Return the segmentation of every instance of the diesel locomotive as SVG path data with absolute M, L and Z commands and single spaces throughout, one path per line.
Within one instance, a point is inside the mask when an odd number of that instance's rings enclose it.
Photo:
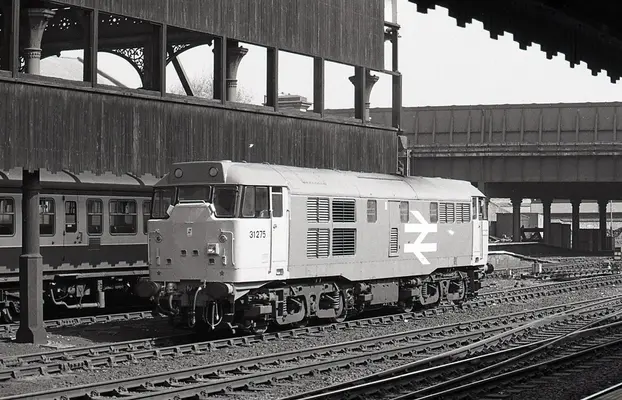
M 421 307 L 433 307 L 442 302 L 462 302 L 477 293 L 483 274 L 492 267 L 487 261 L 488 245 L 488 225 L 485 195 L 468 182 L 448 179 L 349 172 L 230 161 L 179 162 L 154 186 L 151 215 L 148 225 L 149 279 L 138 283 L 137 294 L 153 301 L 158 313 L 168 315 L 172 321 L 200 330 L 241 329 L 256 333 L 264 332 L 272 325 L 300 326 L 312 319 L 340 321 L 368 309 L 391 306 L 406 310 Z

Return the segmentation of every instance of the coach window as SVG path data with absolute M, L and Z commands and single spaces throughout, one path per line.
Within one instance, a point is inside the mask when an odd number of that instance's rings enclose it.
M 87 203 L 87 233 L 90 235 L 101 235 L 103 228 L 103 204 L 102 200 L 96 199 L 88 199 L 86 205 Z
M 150 217 L 151 203 L 151 201 L 144 201 L 143 204 L 143 230 L 144 234 L 148 234 L 148 221 Z
M 110 222 L 110 234 L 137 234 L 137 208 L 136 201 L 132 200 L 112 200 L 109 202 Z
M 55 231 L 55 204 L 53 199 L 40 199 L 40 235 L 49 236 L 53 236 Z
M 242 217 L 247 218 L 269 218 L 269 192 L 268 187 L 258 187 L 246 186 L 244 189 L 242 208 Z
M 65 233 L 77 233 L 77 203 L 74 201 L 65 201 Z
M 402 201 L 399 206 L 400 210 L 400 221 L 403 223 L 407 223 L 409 220 L 409 203 L 406 201 Z
M 431 202 L 430 205 L 430 223 L 438 223 L 438 203 L 436 202 Z
M 231 218 L 235 216 L 236 205 L 236 201 L 238 190 L 237 186 L 222 186 L 220 187 L 215 187 L 213 195 L 213 204 L 216 211 L 216 216 L 220 218 Z
M 368 223 L 376 223 L 377 221 L 377 201 L 375 200 L 367 200 L 367 219 Z
M 14 235 L 15 231 L 15 221 L 14 198 L 0 198 L 0 236 L 10 236 Z
M 283 216 L 283 193 L 281 187 L 271 187 L 272 195 L 272 211 L 273 209 L 272 216 L 278 218 Z

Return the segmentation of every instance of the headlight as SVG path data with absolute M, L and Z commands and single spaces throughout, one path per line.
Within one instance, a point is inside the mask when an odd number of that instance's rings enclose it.
M 215 167 L 211 167 L 209 170 L 209 174 L 211 177 L 215 177 L 218 173 L 218 169 Z
M 216 244 L 211 243 L 207 245 L 207 252 L 209 255 L 213 255 L 218 253 L 218 245 Z
M 176 168 L 174 172 L 174 176 L 179 179 L 180 178 L 183 176 L 183 170 L 179 168 Z

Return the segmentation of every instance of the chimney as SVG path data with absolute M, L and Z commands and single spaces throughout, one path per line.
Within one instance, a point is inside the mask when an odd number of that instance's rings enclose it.
M 294 109 L 305 113 L 312 103 L 308 101 L 306 97 L 299 95 L 287 94 L 281 93 L 278 98 L 278 105 L 279 109 Z M 267 96 L 264 96 L 264 106 L 266 106 L 267 100 Z

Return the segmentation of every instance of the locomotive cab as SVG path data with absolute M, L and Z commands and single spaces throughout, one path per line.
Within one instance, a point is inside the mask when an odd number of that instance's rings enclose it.
M 232 320 L 235 312 L 234 305 L 239 298 L 268 280 L 286 280 L 287 270 L 288 233 L 287 214 L 287 188 L 258 184 L 248 184 L 226 174 L 226 165 L 217 162 L 206 170 L 204 163 L 202 170 L 193 170 L 193 163 L 185 163 L 182 168 L 178 168 L 154 188 L 152 214 L 149 223 L 149 249 L 150 281 L 142 286 L 142 296 L 154 296 L 160 311 L 172 315 L 188 313 L 191 326 L 197 321 L 214 327 L 220 323 Z

